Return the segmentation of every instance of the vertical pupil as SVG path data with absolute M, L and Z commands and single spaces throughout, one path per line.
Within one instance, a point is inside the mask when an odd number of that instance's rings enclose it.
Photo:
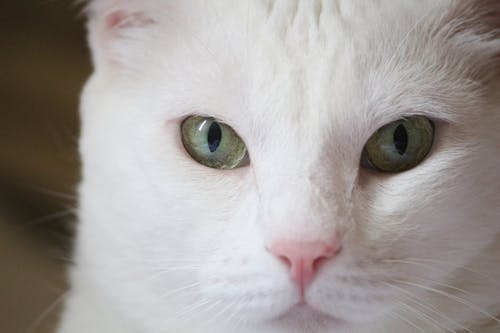
M 393 136 L 394 144 L 397 151 L 400 155 L 403 155 L 406 151 L 408 144 L 408 135 L 405 126 L 401 123 L 395 130 Z
M 221 131 L 219 124 L 217 122 L 213 122 L 210 126 L 208 132 L 207 139 L 208 145 L 210 152 L 215 152 L 217 149 L 220 143 L 222 134 Z

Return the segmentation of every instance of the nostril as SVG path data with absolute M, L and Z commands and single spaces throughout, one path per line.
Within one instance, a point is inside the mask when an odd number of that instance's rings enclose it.
M 320 255 L 320 256 L 313 260 L 312 264 L 313 272 L 317 272 L 321 265 L 327 261 L 331 258 L 336 256 L 340 253 L 342 249 L 340 245 L 339 247 L 335 248 L 331 247 L 326 247 L 324 253 L 324 255 Z
M 291 260 L 287 257 L 283 255 L 279 256 L 278 259 L 280 259 L 289 269 L 292 265 L 292 264 Z
M 322 256 L 314 260 L 312 264 L 313 272 L 317 272 L 322 264 L 328 259 L 326 256 Z

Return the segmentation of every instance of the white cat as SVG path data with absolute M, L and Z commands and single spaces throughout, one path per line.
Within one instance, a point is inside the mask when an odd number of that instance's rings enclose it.
M 319 333 L 500 332 L 500 24 L 500 0 L 388 0 L 366 1 L 340 0 L 96 0 L 89 3 L 89 38 L 96 70 L 82 93 L 82 134 L 83 180 L 80 187 L 80 222 L 71 279 L 72 286 L 59 333 Z

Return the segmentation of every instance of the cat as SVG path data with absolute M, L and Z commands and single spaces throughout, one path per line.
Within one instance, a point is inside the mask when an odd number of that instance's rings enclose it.
M 71 285 L 58 333 L 321 333 L 500 332 L 500 0 L 355 1 L 351 0 L 142 0 L 93 0 L 87 4 L 89 40 L 95 70 L 84 89 L 81 100 L 82 130 L 80 148 L 83 163 L 82 180 L 79 190 L 79 227 L 70 279 Z

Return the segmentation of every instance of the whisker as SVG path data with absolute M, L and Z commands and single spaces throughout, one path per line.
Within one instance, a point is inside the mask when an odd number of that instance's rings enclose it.
M 69 294 L 69 290 L 67 290 L 60 295 L 54 300 L 50 303 L 48 307 L 38 316 L 28 328 L 25 333 L 34 333 L 39 326 L 48 315 L 54 311 L 61 302 L 63 302 L 68 295 Z
M 76 201 L 78 196 L 67 193 L 65 193 L 50 189 L 34 185 L 29 185 L 29 189 L 33 190 L 39 193 L 45 194 L 59 199 L 64 199 L 72 201 Z
M 213 315 L 207 324 L 210 326 L 218 319 L 223 315 L 230 309 L 235 305 L 235 302 L 228 302 L 228 304 L 220 309 L 218 312 Z
M 201 263 L 198 259 L 162 259 L 158 260 L 154 259 L 146 259 L 147 262 L 156 265 L 163 267 L 178 264 L 195 264 L 200 267 Z M 159 253 L 156 255 L 163 255 L 163 253 Z
M 171 290 L 167 293 L 160 295 L 161 298 L 167 298 L 172 296 L 178 293 L 192 289 L 194 289 L 200 285 L 200 283 L 196 282 Z
M 179 318 L 183 320 L 189 320 L 188 316 L 195 311 L 199 310 L 199 309 L 204 307 L 205 305 L 209 305 L 208 307 L 201 310 L 197 313 L 207 311 L 221 303 L 221 301 L 215 301 L 208 299 L 202 299 L 199 301 L 194 303 L 187 307 L 185 307 L 183 311 L 178 314 Z
M 65 210 L 58 212 L 54 213 L 38 218 L 28 221 L 23 225 L 25 226 L 32 226 L 43 223 L 54 221 L 67 216 L 74 215 L 75 211 L 72 209 L 67 209 L 69 210 Z
M 441 265 L 445 265 L 451 267 L 455 269 L 461 269 L 476 275 L 485 279 L 491 279 L 491 277 L 482 273 L 478 272 L 466 267 L 467 266 L 457 265 L 444 261 L 432 259 L 424 258 L 407 258 L 403 259 L 388 259 L 382 260 L 382 262 L 395 263 L 410 264 L 419 265 L 430 268 L 439 269 L 444 270 L 441 268 L 428 263 L 433 263 Z
M 193 311 L 194 311 L 198 308 L 206 304 L 210 303 L 210 301 L 205 299 L 206 300 L 202 299 L 198 301 L 190 304 L 187 306 L 183 307 L 183 310 L 178 313 L 177 316 L 182 319 L 186 319 L 188 318 L 183 318 L 186 316 Z
M 158 279 L 170 273 L 188 271 L 186 272 L 194 271 L 199 267 L 197 266 L 189 266 L 185 265 L 187 266 L 176 266 L 167 268 L 163 268 L 159 270 L 146 280 L 148 282 L 153 282 Z
M 446 332 L 457 333 L 456 331 L 444 326 L 440 325 L 438 321 L 434 318 L 420 310 L 413 307 L 401 300 L 397 302 L 397 304 L 406 308 L 411 311 L 412 311 L 425 322 L 426 321 L 436 328 L 440 330 L 446 330 Z
M 399 320 L 405 323 L 411 327 L 414 328 L 423 333 L 427 333 L 425 330 L 414 323 L 402 315 L 395 312 L 392 312 L 388 315 L 395 317 L 395 319 Z
M 387 286 L 393 289 L 397 290 L 401 292 L 412 302 L 423 308 L 428 311 L 435 314 L 454 325 L 465 331 L 471 333 L 475 333 L 469 329 L 451 318 L 442 313 L 438 311 L 438 309 L 430 305 L 426 305 L 419 301 L 416 295 L 410 291 L 405 289 L 386 282 L 382 282 Z
M 423 283 L 425 283 L 430 282 L 437 286 L 443 287 L 456 291 L 465 295 L 471 296 L 473 295 L 469 292 L 463 289 L 456 287 L 452 285 L 437 281 L 432 279 L 426 278 L 415 277 L 412 279 L 419 280 Z
M 233 310 L 233 314 L 229 317 L 228 321 L 230 322 L 235 316 L 241 312 L 241 307 L 243 307 L 249 303 L 250 301 L 248 300 L 244 300 L 246 301 L 240 301 L 237 305 L 232 308 Z M 237 319 L 232 326 L 233 326 L 233 332 L 238 332 L 242 324 L 243 326 L 244 320 L 244 316 L 238 316 Z
M 404 284 L 429 291 L 446 297 L 457 302 L 466 306 L 484 315 L 498 323 L 500 323 L 500 319 L 494 316 L 475 304 L 463 298 L 449 293 L 438 289 L 406 281 L 395 279 L 394 282 Z

